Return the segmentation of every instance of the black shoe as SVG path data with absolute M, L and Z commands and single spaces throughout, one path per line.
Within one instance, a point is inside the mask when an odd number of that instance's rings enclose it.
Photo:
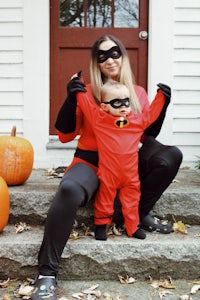
M 167 234 L 173 232 L 173 228 L 172 223 L 166 220 L 160 220 L 159 218 L 151 216 L 152 215 L 148 215 L 143 218 L 142 218 L 141 222 L 139 226 L 140 228 L 145 230 L 151 232 L 155 231 L 160 233 Z
M 145 239 L 146 238 L 146 234 L 140 229 L 136 230 L 136 232 L 131 236 L 138 239 Z
M 107 240 L 106 229 L 106 225 L 96 225 L 95 230 L 95 239 L 98 240 Z
M 45 278 L 37 279 L 34 285 L 34 289 L 32 293 L 31 298 L 33 300 L 57 300 L 56 291 L 56 279 L 52 278 L 44 277 Z

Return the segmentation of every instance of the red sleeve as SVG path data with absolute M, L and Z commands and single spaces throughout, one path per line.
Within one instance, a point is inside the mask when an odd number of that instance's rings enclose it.
M 165 103 L 165 97 L 162 92 L 163 91 L 159 90 L 158 91 L 154 99 L 150 105 L 149 118 L 150 116 L 150 123 L 149 125 L 153 123 L 159 116 L 162 110 Z

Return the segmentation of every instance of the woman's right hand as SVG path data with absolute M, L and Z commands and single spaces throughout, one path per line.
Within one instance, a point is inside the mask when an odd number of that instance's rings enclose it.
M 76 93 L 79 92 L 86 92 L 85 85 L 80 79 L 81 77 L 81 72 L 83 71 L 81 71 L 76 74 L 72 76 L 72 78 L 67 85 L 67 89 L 68 99 L 69 101 L 73 101 L 76 100 Z

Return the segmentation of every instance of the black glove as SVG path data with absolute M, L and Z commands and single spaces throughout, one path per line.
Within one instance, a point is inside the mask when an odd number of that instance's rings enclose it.
M 76 94 L 78 92 L 86 92 L 85 85 L 84 83 L 80 81 L 82 71 L 81 71 L 79 72 L 78 72 L 77 76 L 72 79 L 67 85 L 67 97 L 60 110 L 57 117 L 55 124 L 56 129 L 64 133 L 71 133 L 75 131 L 76 125 L 76 109 L 77 105 Z
M 155 138 L 157 137 L 160 131 L 164 121 L 166 113 L 167 108 L 170 102 L 171 96 L 171 88 L 164 84 L 160 83 L 157 85 L 159 88 L 157 91 L 160 89 L 161 89 L 163 94 L 164 94 L 165 98 L 165 103 L 159 116 L 156 121 L 149 126 L 144 132 L 144 134 L 148 136 L 152 136 Z
M 168 86 L 164 84 L 160 83 L 157 85 L 159 87 L 158 91 L 160 88 L 163 94 L 164 94 L 167 99 L 166 100 L 170 102 L 171 96 L 171 88 Z
M 76 101 L 76 93 L 79 92 L 86 92 L 85 85 L 81 80 L 80 81 L 82 71 L 80 71 L 76 74 L 78 75 L 71 80 L 69 82 L 67 85 L 67 89 L 68 101 L 74 101 L 72 102 Z

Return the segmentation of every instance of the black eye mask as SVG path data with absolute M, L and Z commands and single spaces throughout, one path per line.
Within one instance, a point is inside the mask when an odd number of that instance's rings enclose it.
M 110 104 L 113 108 L 117 109 L 123 106 L 127 107 L 127 109 L 130 105 L 130 101 L 129 98 L 119 99 L 116 98 L 116 99 L 111 100 L 107 102 L 101 102 L 105 104 Z
M 115 46 L 111 48 L 110 49 L 105 51 L 103 50 L 98 50 L 98 55 L 97 57 L 98 63 L 102 63 L 106 61 L 109 58 L 115 59 L 119 59 L 121 56 L 122 55 L 121 52 L 120 48 L 117 46 Z

